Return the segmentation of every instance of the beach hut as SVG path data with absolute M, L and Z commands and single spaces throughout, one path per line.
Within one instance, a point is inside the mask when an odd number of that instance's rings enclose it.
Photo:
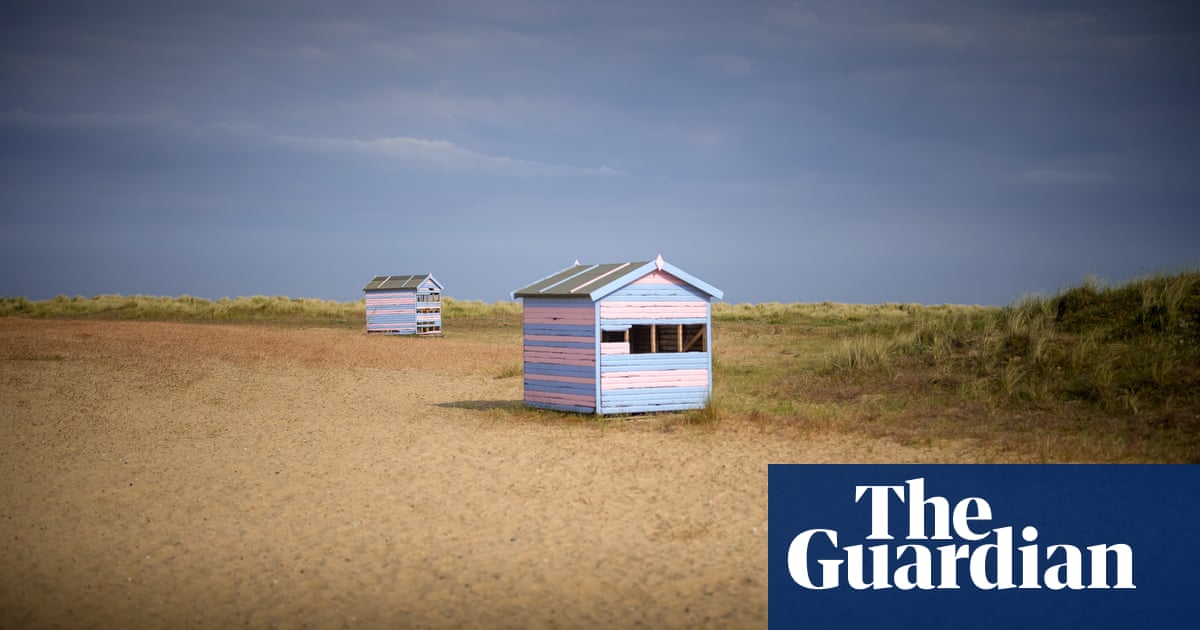
M 724 293 L 659 258 L 653 261 L 582 265 L 576 264 L 512 292 L 510 297 L 523 299 L 524 349 L 523 353 L 524 401 L 528 406 L 598 414 L 630 413 L 704 408 L 712 392 L 711 300 L 720 299 Z
M 401 335 L 440 335 L 442 331 L 441 304 L 442 285 L 430 274 L 376 276 L 363 288 L 366 306 L 366 325 L 368 333 L 377 333 Z

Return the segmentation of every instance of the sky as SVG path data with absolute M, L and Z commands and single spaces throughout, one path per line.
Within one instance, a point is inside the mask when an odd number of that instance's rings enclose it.
M 510 291 L 573 264 L 653 260 L 657 255 L 723 291 L 725 302 L 799 302 L 1011 304 L 1027 294 L 1052 295 L 1091 276 L 1110 282 L 1200 267 L 1200 64 L 1200 8 L 1195 2 L 921 2 L 884 0 L 813 2 L 543 2 L 538 0 L 326 2 L 256 0 L 83 2 L 7 0 L 0 6 L 0 296 L 135 294 L 216 298 L 266 294 L 354 301 L 374 275 L 432 273 L 457 300 L 506 301 Z

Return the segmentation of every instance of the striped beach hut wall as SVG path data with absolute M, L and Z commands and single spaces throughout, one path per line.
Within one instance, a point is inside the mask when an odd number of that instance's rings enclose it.
M 523 299 L 524 351 L 524 402 L 529 406 L 586 413 L 607 414 L 679 410 L 706 407 L 712 391 L 711 300 L 720 299 L 724 293 L 659 258 L 654 261 L 575 265 L 512 292 L 512 299 Z
M 366 328 L 369 333 L 377 333 L 403 335 L 438 335 L 442 333 L 441 301 L 442 285 L 430 274 L 376 276 L 363 288 L 366 306 Z

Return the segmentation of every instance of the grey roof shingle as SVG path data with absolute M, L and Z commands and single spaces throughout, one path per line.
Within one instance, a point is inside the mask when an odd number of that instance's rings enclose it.
M 416 289 L 431 274 L 417 274 L 415 275 L 399 275 L 377 276 L 363 288 L 364 291 L 377 290 L 391 290 Z
M 647 264 L 647 262 L 627 262 L 591 265 L 581 265 L 570 267 L 514 292 L 517 297 L 527 296 L 560 297 L 588 296 L 589 292 L 580 290 L 587 288 L 595 288 L 595 283 L 606 277 L 612 276 L 626 269 L 632 270 Z
M 721 291 L 662 260 L 661 256 L 653 261 L 594 264 L 577 264 L 511 292 L 512 299 L 524 297 L 554 297 L 599 299 L 620 287 L 657 268 L 672 274 L 718 300 L 724 295 Z

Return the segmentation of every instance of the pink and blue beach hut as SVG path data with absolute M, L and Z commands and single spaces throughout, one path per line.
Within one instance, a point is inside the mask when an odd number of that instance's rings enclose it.
M 653 261 L 582 265 L 578 263 L 512 292 L 510 297 L 523 299 L 524 351 L 524 401 L 527 406 L 585 413 L 612 414 L 680 410 L 706 407 L 712 392 L 711 300 L 722 298 L 723 292 L 659 258 Z
M 363 288 L 366 306 L 366 328 L 368 332 L 395 335 L 440 335 L 442 331 L 442 285 L 430 274 L 376 276 Z

